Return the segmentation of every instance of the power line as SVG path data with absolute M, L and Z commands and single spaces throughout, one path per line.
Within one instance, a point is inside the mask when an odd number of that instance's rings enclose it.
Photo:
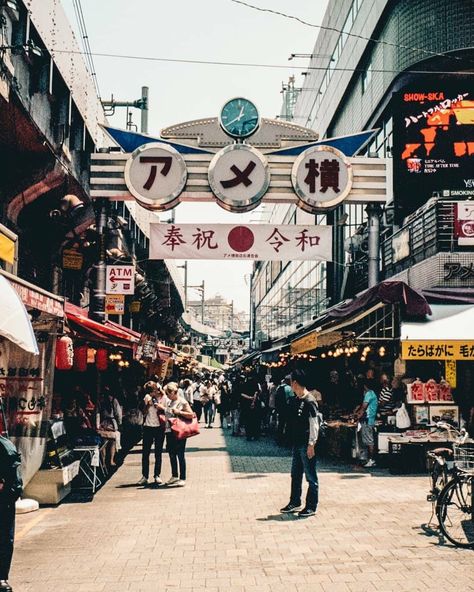
M 91 52 L 91 56 L 108 58 L 136 60 L 170 63 L 175 63 L 199 65 L 209 65 L 231 67 L 249 67 L 275 69 L 289 69 L 306 71 L 311 70 L 321 70 L 325 71 L 328 68 L 320 66 L 294 66 L 275 64 L 241 62 L 210 60 L 185 59 L 175 58 L 167 58 L 152 56 L 145 56 L 125 54 L 118 54 L 98 52 Z M 403 72 L 417 74 L 434 74 L 473 75 L 474 71 L 468 71 L 462 70 L 458 71 L 448 70 L 408 70 Z M 84 52 L 72 50 L 60 50 L 52 47 L 51 52 L 52 55 L 61 53 L 68 54 L 75 54 L 84 55 Z M 331 69 L 337 71 L 366 72 L 365 68 L 360 68 L 336 67 Z M 380 69 L 372 68 L 371 72 L 392 73 L 400 73 L 399 69 Z M 9 49 L 16 48 L 16 46 L 7 46 L 0 49 Z
M 92 53 L 87 32 L 86 24 L 82 8 L 81 0 L 73 0 L 73 5 L 83 48 L 83 54 L 84 56 L 94 82 L 97 96 L 100 101 L 101 94 Z
M 343 31 L 339 29 L 311 23 L 299 17 L 271 9 L 256 6 L 242 0 L 230 0 L 231 2 L 242 5 L 249 8 L 260 12 L 273 14 L 290 20 L 294 20 L 308 27 L 340 33 L 348 36 L 375 43 L 390 46 L 407 50 L 420 52 L 431 56 L 444 57 L 456 60 L 463 61 L 462 57 L 432 51 L 417 47 L 409 46 L 382 40 L 353 33 Z

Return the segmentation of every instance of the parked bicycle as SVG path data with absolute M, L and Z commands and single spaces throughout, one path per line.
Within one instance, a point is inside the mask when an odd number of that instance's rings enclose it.
M 459 547 L 474 547 L 474 443 L 467 441 L 467 433 L 463 430 L 459 431 L 448 424 L 441 422 L 435 426 L 448 432 L 448 438 L 453 441 L 453 450 L 444 447 L 427 452 L 428 459 L 431 464 L 430 479 L 430 492 L 426 498 L 433 503 L 441 532 L 450 542 Z

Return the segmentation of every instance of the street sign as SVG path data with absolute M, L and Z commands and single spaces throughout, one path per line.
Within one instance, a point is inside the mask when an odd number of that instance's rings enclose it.
M 134 295 L 134 276 L 135 270 L 134 266 L 126 265 L 108 265 L 106 271 L 106 294 L 117 294 Z
M 298 156 L 293 165 L 291 175 L 293 188 L 299 199 L 298 206 L 311 213 L 319 209 L 326 210 L 334 209 L 348 196 L 352 186 L 352 165 L 342 152 L 330 146 L 316 146 L 306 150 Z
M 330 226 L 300 225 L 275 225 L 269 224 L 247 225 L 217 224 L 171 224 L 151 223 L 150 228 L 150 259 L 215 259 L 234 260 L 238 259 L 275 261 L 286 260 L 332 260 L 332 230 Z
M 107 294 L 105 300 L 105 310 L 106 314 L 115 315 L 123 315 L 125 311 L 125 296 L 122 294 Z

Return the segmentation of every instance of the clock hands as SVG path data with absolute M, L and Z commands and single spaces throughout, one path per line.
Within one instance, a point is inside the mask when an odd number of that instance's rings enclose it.
M 240 121 L 244 114 L 244 108 L 242 105 L 239 115 L 229 122 L 226 122 L 227 127 L 228 126 L 235 122 Z

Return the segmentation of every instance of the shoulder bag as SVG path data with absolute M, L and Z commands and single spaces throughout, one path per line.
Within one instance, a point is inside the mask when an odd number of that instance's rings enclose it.
M 171 428 L 171 430 L 175 435 L 178 440 L 182 440 L 199 434 L 199 426 L 197 418 L 194 413 L 192 419 L 187 419 L 179 417 L 172 418 L 169 420 Z

